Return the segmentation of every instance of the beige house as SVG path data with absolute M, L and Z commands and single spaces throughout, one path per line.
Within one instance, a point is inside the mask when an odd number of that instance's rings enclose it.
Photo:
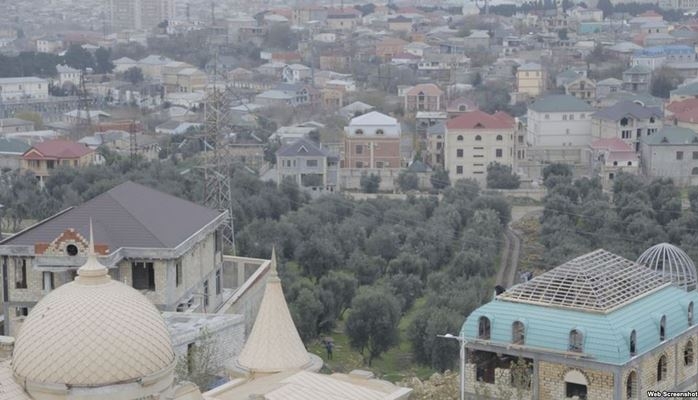
M 160 310 L 173 311 L 213 311 L 225 300 L 222 288 L 222 243 L 218 228 L 227 220 L 227 215 L 131 182 L 126 182 L 80 205 L 62 212 L 0 242 L 0 256 L 2 260 L 2 274 L 7 285 L 4 295 L 5 334 L 15 334 L 29 312 L 41 298 L 74 279 L 77 268 L 84 263 L 88 248 L 87 234 L 90 217 L 94 223 L 95 247 L 100 262 L 108 266 L 111 277 L 140 291 Z
M 173 62 L 164 66 L 162 71 L 163 81 L 167 93 L 178 92 L 190 93 L 196 91 L 204 90 L 208 82 L 208 78 L 204 72 L 186 63 L 180 62 Z
M 522 65 L 518 68 L 516 73 L 517 89 L 517 93 L 525 94 L 531 97 L 537 97 L 545 91 L 546 79 L 545 69 L 540 64 L 534 63 L 527 63 Z
M 513 156 L 515 121 L 510 115 L 500 112 L 491 115 L 479 110 L 464 113 L 446 122 L 444 150 L 444 164 L 451 182 L 461 179 L 470 178 L 476 179 L 483 187 L 486 182 L 486 170 L 489 163 L 496 162 L 504 165 L 513 166 Z
M 564 85 L 565 90 L 565 94 L 573 96 L 590 103 L 595 100 L 596 94 L 596 83 L 590 79 L 582 76 Z
M 97 159 L 95 151 L 80 143 L 64 140 L 56 139 L 38 143 L 33 146 L 22 155 L 22 170 L 32 172 L 40 182 L 44 182 L 53 170 L 59 166 L 83 167 L 95 163 Z

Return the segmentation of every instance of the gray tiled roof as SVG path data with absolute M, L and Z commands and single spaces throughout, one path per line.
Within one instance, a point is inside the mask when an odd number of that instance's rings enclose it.
M 31 245 L 51 242 L 67 229 L 72 228 L 85 237 L 89 237 L 89 219 L 93 221 L 95 243 L 106 244 L 112 252 L 122 247 L 143 248 L 174 248 L 218 217 L 219 212 L 133 182 L 127 181 L 84 203 L 37 224 L 1 242 L 0 245 Z
M 320 148 L 314 143 L 312 141 L 301 138 L 281 147 L 276 153 L 277 156 L 285 157 L 302 156 L 324 157 L 328 156 L 328 152 Z
M 570 112 L 591 111 L 595 110 L 588 103 L 573 96 L 565 95 L 549 95 L 539 99 L 529 106 L 529 109 L 538 112 Z
M 591 115 L 595 118 L 616 121 L 630 115 L 638 119 L 646 119 L 651 117 L 662 118 L 662 113 L 659 108 L 651 107 L 644 107 L 632 101 L 622 101 L 603 109 Z
M 692 130 L 688 128 L 670 126 L 662 128 L 659 132 L 652 135 L 643 137 L 642 141 L 649 145 L 685 145 L 687 144 L 698 145 L 698 134 Z

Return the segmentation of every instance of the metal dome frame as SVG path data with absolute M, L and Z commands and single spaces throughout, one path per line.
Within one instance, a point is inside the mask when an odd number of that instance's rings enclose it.
M 696 289 L 698 281 L 695 263 L 691 259 L 683 250 L 678 247 L 668 243 L 661 243 L 651 247 L 642 253 L 637 259 L 637 263 L 645 266 L 656 272 L 662 276 L 665 282 L 670 282 L 687 291 L 691 291 Z

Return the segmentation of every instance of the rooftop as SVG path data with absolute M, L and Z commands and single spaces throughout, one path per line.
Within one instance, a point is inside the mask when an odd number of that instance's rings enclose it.
M 276 153 L 277 156 L 286 157 L 300 156 L 309 157 L 324 157 L 328 156 L 328 153 L 313 142 L 303 138 L 301 138 L 290 143 L 283 145 Z
M 26 151 L 23 156 L 24 159 L 56 159 L 77 158 L 82 157 L 93 152 L 93 150 L 80 143 L 66 140 L 56 139 L 35 144 L 32 148 Z
M 664 115 L 659 108 L 651 107 L 646 107 L 631 101 L 625 100 L 627 101 L 621 101 L 611 106 L 598 111 L 591 116 L 595 118 L 616 121 L 628 116 L 634 117 L 638 119 L 647 119 L 653 117 L 660 118 Z
M 641 137 L 642 142 L 651 145 L 684 145 L 689 144 L 698 145 L 698 134 L 692 130 L 688 128 L 673 126 L 666 126 L 653 135 Z
M 529 106 L 529 109 L 537 112 L 569 112 L 592 111 L 595 109 L 584 101 L 573 96 L 567 95 L 548 95 L 537 100 Z
M 664 283 L 660 276 L 645 268 L 641 268 L 638 264 L 619 256 L 601 249 L 576 258 L 528 281 L 513 287 L 497 297 L 502 300 L 579 310 L 606 313 L 626 304 L 649 291 L 660 288 Z
M 512 129 L 514 126 L 514 118 L 503 112 L 498 112 L 494 114 L 489 114 L 479 110 L 475 110 L 460 114 L 456 117 L 451 119 L 446 122 L 446 129 L 451 130 L 476 129 Z

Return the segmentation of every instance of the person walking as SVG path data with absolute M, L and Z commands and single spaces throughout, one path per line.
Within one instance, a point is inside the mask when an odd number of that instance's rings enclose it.
M 327 358 L 328 360 L 332 360 L 333 358 L 333 350 L 334 344 L 332 340 L 326 340 L 325 345 L 327 353 Z

